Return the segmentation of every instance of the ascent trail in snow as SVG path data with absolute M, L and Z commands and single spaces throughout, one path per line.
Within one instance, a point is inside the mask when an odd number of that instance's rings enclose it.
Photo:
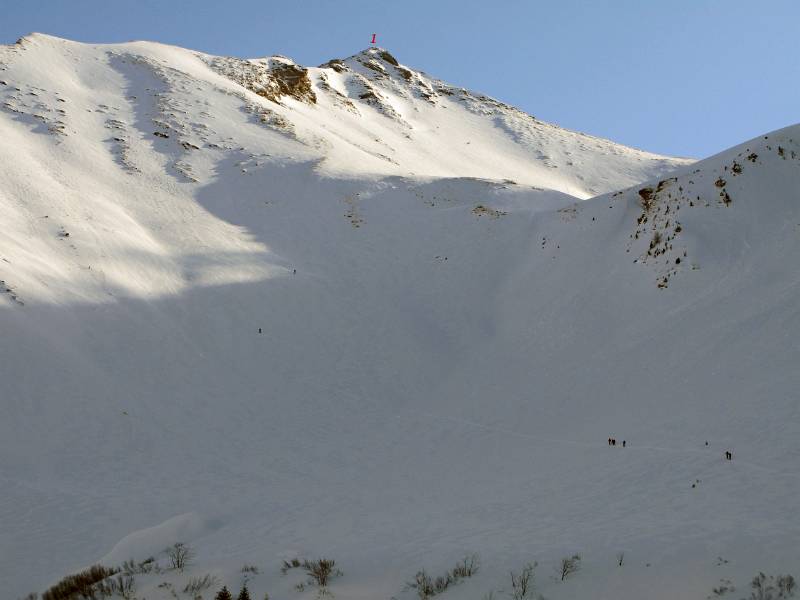
M 456 417 L 439 415 L 431 413 L 421 413 L 431 418 L 431 426 L 440 421 L 447 421 L 453 423 L 457 423 L 492 433 L 529 439 L 543 444 L 554 445 L 564 445 L 577 446 L 585 448 L 603 448 L 602 441 L 597 443 L 549 437 L 542 435 L 534 435 L 508 429 L 499 428 Z M 649 451 L 677 454 L 688 454 L 706 457 L 714 453 L 710 448 L 698 449 L 675 447 L 660 447 L 629 443 L 624 449 L 625 452 Z M 800 478 L 800 473 L 789 471 L 778 471 L 750 462 L 742 460 L 737 457 L 735 463 L 760 470 L 777 476 L 786 477 Z M 394 418 L 401 419 L 407 419 L 411 417 L 394 414 Z

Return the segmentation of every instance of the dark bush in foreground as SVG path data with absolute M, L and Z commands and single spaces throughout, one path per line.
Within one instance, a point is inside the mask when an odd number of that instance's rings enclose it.
M 43 593 L 42 600 L 77 600 L 80 598 L 93 598 L 95 594 L 93 589 L 96 584 L 113 575 L 118 571 L 99 565 L 95 565 L 87 569 L 76 574 L 66 576 L 59 582 Z

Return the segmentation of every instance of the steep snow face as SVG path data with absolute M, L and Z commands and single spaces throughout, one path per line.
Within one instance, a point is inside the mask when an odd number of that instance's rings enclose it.
M 549 599 L 706 597 L 725 578 L 741 589 L 757 571 L 796 573 L 800 450 L 797 292 L 800 285 L 800 126 L 778 131 L 706 160 L 685 165 L 542 124 L 494 101 L 461 91 L 402 66 L 378 49 L 312 69 L 280 57 L 242 62 L 149 43 L 94 47 L 37 35 L 0 50 L 0 280 L 0 401 L 0 577 L 12 599 L 95 561 L 143 560 L 176 540 L 190 543 L 199 553 L 192 570 L 140 577 L 139 596 L 160 599 L 207 572 L 238 588 L 245 562 L 261 569 L 250 581 L 255 596 L 314 598 L 317 590 L 295 591 L 296 576 L 278 571 L 283 558 L 331 556 L 346 574 L 330 588 L 340 599 L 414 598 L 405 585 L 420 567 L 439 574 L 469 551 L 482 556 L 480 574 L 447 594 L 470 599 L 508 588 L 508 571 L 539 560 L 539 590 Z M 550 577 L 559 558 L 581 552 L 584 570 L 564 584 Z M 607 446 L 608 436 L 627 441 L 625 448 Z M 581 202 L 593 189 L 610 193 Z

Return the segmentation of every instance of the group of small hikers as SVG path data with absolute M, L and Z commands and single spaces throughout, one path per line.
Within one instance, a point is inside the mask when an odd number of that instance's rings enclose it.
M 616 446 L 617 442 L 616 438 L 610 437 L 608 439 L 608 446 Z M 725 459 L 729 461 L 732 460 L 732 451 L 725 451 Z M 622 440 L 621 445 L 623 448 L 627 446 L 626 440 Z M 706 441 L 705 446 L 709 445 L 708 441 Z

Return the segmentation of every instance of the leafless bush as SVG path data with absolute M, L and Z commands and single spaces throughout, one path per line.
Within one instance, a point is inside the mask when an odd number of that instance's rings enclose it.
M 535 569 L 538 563 L 534 562 L 524 566 L 520 573 L 516 574 L 512 571 L 510 572 L 511 582 L 511 590 L 509 594 L 513 600 L 529 600 L 533 598 L 535 586 Z
M 763 572 L 759 572 L 751 581 L 751 590 L 750 600 L 774 600 L 794 597 L 794 592 L 796 585 L 794 577 L 790 575 L 767 576 Z
M 577 572 L 580 568 L 580 564 L 581 558 L 579 554 L 576 554 L 571 557 L 566 557 L 562 558 L 559 571 L 562 582 L 571 575 Z
M 94 595 L 94 588 L 96 584 L 113 575 L 118 571 L 99 565 L 95 565 L 79 573 L 67 576 L 43 593 L 42 600 L 72 600 L 77 597 L 92 598 Z
M 435 589 L 433 579 L 428 575 L 424 569 L 416 573 L 414 581 L 407 584 L 406 588 L 416 590 L 418 597 L 422 600 L 426 600 L 437 593 Z
M 154 557 L 149 557 L 143 561 L 136 563 L 133 559 L 123 562 L 121 569 L 123 574 L 128 575 L 148 574 L 158 567 Z
M 464 557 L 450 572 L 451 575 L 455 581 L 465 578 L 471 577 L 479 570 L 479 558 L 477 554 L 473 554 Z
M 735 588 L 732 584 L 730 580 L 726 579 L 721 579 L 719 586 L 712 588 L 712 593 L 717 596 L 723 596 L 728 593 L 731 592 L 731 593 L 735 591 Z
M 134 600 L 136 590 L 135 577 L 132 575 L 122 574 L 118 574 L 116 579 L 110 578 L 102 582 L 98 583 L 98 590 L 103 597 L 117 595 L 121 597 L 125 600 Z
M 316 560 L 305 560 L 302 565 L 309 577 L 309 581 L 316 584 L 320 587 L 326 587 L 330 579 L 341 576 L 342 572 L 335 567 L 335 561 L 330 559 L 320 558 Z
M 779 594 L 779 598 L 784 598 L 793 597 L 796 586 L 796 582 L 793 576 L 788 574 L 786 575 L 777 575 L 776 582 Z
M 251 573 L 255 575 L 259 574 L 259 570 L 257 566 L 253 565 L 245 564 L 241 569 L 242 574 L 243 573 Z
M 751 595 L 751 600 L 772 600 L 773 596 L 774 588 L 771 583 L 763 572 L 761 572 L 753 578 L 751 582 L 751 586 L 752 590 Z
M 122 573 L 126 575 L 134 575 L 137 569 L 137 565 L 133 559 L 123 562 L 121 568 Z
M 650 245 L 650 250 L 654 248 L 660 244 L 662 239 L 661 233 L 659 231 L 655 231 L 651 240 Z
M 290 560 L 282 560 L 281 573 L 285 575 L 288 571 L 295 568 L 299 568 L 302 566 L 302 562 L 297 558 L 293 558 Z
M 183 590 L 183 593 L 194 596 L 206 589 L 207 589 L 218 584 L 218 579 L 214 576 L 207 574 L 200 577 L 196 577 L 190 578 Z
M 182 542 L 178 542 L 165 550 L 170 562 L 171 568 L 181 571 L 195 558 L 195 552 L 191 547 Z
M 474 554 L 467 556 L 452 569 L 443 575 L 433 579 L 424 569 L 416 573 L 414 581 L 407 584 L 407 589 L 415 589 L 420 599 L 424 600 L 443 592 L 452 585 L 458 583 L 461 579 L 469 577 L 477 573 L 479 566 L 478 556 Z
M 290 570 L 300 568 L 304 569 L 309 578 L 308 583 L 317 585 L 321 588 L 325 588 L 331 579 L 342 575 L 341 570 L 337 569 L 335 565 L 335 560 L 320 558 L 316 560 L 312 560 L 296 558 L 282 561 L 281 572 L 284 576 Z M 305 589 L 305 584 L 298 584 L 303 586 Z M 253 572 L 258 573 L 257 569 Z M 249 567 L 254 569 L 256 567 Z

